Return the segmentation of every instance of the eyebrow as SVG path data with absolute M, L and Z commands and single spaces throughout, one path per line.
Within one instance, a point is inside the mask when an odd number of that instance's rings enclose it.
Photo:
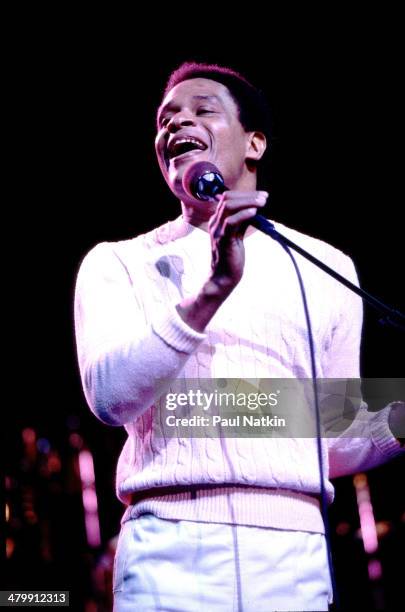
M 177 106 L 173 101 L 169 101 L 166 105 L 162 106 L 158 111 L 157 122 L 159 123 L 161 117 L 166 111 L 170 110 L 174 110 Z M 220 98 L 216 95 L 211 95 L 205 94 L 207 95 L 196 95 L 192 96 L 192 100 L 201 100 L 208 101 L 217 102 L 221 103 Z

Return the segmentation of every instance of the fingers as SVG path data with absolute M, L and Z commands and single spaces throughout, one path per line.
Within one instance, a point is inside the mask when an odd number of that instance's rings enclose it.
M 220 200 L 215 214 L 226 212 L 230 213 L 241 208 L 245 208 L 251 206 L 263 207 L 268 199 L 268 193 L 263 191 L 249 192 L 242 192 L 230 191 L 223 193 Z
M 221 223 L 218 223 L 213 226 L 213 234 L 215 239 L 224 237 L 226 233 L 232 232 L 232 234 L 239 233 L 237 231 L 243 222 L 248 220 L 256 215 L 257 208 L 251 207 L 242 210 L 224 218 Z M 243 231 L 247 228 L 243 227 Z
M 252 198 L 261 196 L 267 199 L 269 193 L 265 191 L 242 191 L 233 190 L 224 192 L 221 196 L 221 200 L 224 199 L 228 199 L 228 200 L 247 197 L 251 199 Z
M 263 191 L 248 192 L 228 191 L 223 194 L 216 210 L 209 221 L 209 229 L 215 239 L 223 236 L 227 234 L 237 234 L 244 233 L 246 226 L 246 221 L 251 218 L 257 213 L 257 209 L 264 206 L 268 197 L 268 193 Z M 243 223 L 243 227 L 239 226 Z
M 229 287 L 235 287 L 242 277 L 245 259 L 243 238 L 250 221 L 256 214 L 258 209 L 262 208 L 267 201 L 268 193 L 261 191 L 244 192 L 228 191 L 222 195 L 217 207 L 209 222 L 209 230 L 211 238 L 212 256 L 212 278 L 220 279 L 222 287 L 226 287 L 229 294 Z

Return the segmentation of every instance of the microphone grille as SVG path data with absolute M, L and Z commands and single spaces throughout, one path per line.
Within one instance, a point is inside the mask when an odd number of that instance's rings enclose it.
M 226 189 L 222 175 L 216 166 L 209 162 L 197 162 L 188 168 L 183 177 L 183 187 L 186 192 L 196 198 L 202 200 L 207 201 L 215 198 L 216 195 L 223 193 Z

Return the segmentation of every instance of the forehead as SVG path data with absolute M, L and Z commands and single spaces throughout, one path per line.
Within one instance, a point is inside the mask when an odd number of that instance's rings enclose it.
M 187 102 L 193 99 L 205 99 L 218 102 L 227 108 L 233 108 L 237 111 L 237 107 L 227 87 L 219 82 L 204 78 L 197 78 L 184 81 L 172 88 L 167 94 L 160 105 L 159 112 L 165 107 L 173 105 L 182 102 Z

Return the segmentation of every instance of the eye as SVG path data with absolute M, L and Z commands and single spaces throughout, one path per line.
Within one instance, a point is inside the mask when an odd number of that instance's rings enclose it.
M 204 108 L 199 108 L 197 111 L 197 115 L 199 115 L 212 114 L 216 112 L 213 109 L 209 108 L 202 107 Z

